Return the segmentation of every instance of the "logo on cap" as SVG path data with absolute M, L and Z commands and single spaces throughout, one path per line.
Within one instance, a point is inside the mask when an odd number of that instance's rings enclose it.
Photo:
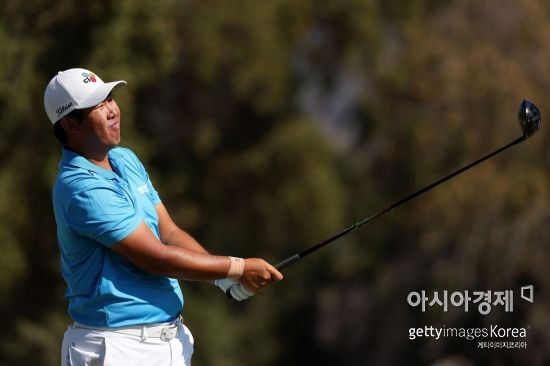
M 56 109 L 57 116 L 61 116 L 60 115 L 74 105 L 72 101 L 66 105 L 60 106 L 60 107 Z
M 92 82 L 96 82 L 96 75 L 92 74 L 94 73 L 89 73 L 83 72 L 82 75 L 84 77 L 83 82 L 86 83 Z

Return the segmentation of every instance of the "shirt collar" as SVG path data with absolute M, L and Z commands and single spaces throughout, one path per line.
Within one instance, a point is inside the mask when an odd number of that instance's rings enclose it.
M 99 175 L 107 179 L 116 179 L 116 174 L 112 171 L 102 168 L 92 163 L 87 159 L 81 155 L 64 147 L 62 149 L 62 155 L 59 167 L 61 168 L 64 166 L 70 166 L 80 168 L 91 172 Z M 116 161 L 121 157 L 116 151 L 110 150 L 108 154 L 110 160 L 118 166 L 122 165 Z

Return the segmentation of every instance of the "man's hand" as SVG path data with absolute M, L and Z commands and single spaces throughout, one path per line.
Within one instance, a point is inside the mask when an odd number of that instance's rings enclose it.
M 244 268 L 243 273 L 239 281 L 243 286 L 243 289 L 251 290 L 257 293 L 261 293 L 262 289 L 271 283 L 283 279 L 283 275 L 273 266 L 262 259 L 256 258 L 248 258 L 244 260 Z
M 254 292 L 250 291 L 246 287 L 239 283 L 232 285 L 229 291 L 229 293 L 234 300 L 241 301 L 246 299 L 254 295 Z
M 227 278 L 223 279 L 218 279 L 214 280 L 214 284 L 218 287 L 225 293 L 227 293 L 227 290 L 231 288 L 231 286 L 232 286 L 238 283 L 237 281 Z
M 228 296 L 237 301 L 242 301 L 254 295 L 254 292 L 247 289 L 238 282 L 234 280 L 226 278 L 227 279 L 219 279 L 214 281 L 214 284 L 218 287 Z
M 248 258 L 244 260 L 244 269 L 242 269 L 242 274 L 239 280 L 228 278 L 215 280 L 214 284 L 220 288 L 225 293 L 232 298 L 238 301 L 244 300 L 252 296 L 256 293 L 261 293 L 263 288 L 275 281 L 281 280 L 283 276 L 277 269 L 262 259 L 256 258 Z

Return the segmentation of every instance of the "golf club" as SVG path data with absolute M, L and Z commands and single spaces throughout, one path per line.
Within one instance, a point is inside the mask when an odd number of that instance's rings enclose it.
M 398 201 L 378 212 L 354 224 L 350 227 L 337 234 L 318 243 L 294 255 L 283 260 L 275 266 L 279 270 L 285 268 L 334 241 L 385 214 L 395 208 L 407 202 L 446 181 L 454 177 L 516 144 L 520 143 L 537 132 L 540 127 L 541 121 L 540 113 L 535 104 L 528 100 L 523 100 L 520 105 L 518 116 L 518 121 L 522 129 L 523 135 L 506 145 L 446 176 Z

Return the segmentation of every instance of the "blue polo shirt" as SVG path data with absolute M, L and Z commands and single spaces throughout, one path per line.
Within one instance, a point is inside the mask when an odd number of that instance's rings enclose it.
M 113 171 L 106 170 L 95 165 L 77 153 L 63 148 L 59 171 L 53 190 L 53 202 L 61 260 L 61 272 L 67 284 L 66 296 L 69 301 L 69 313 L 76 322 L 91 326 L 116 327 L 157 322 L 171 321 L 181 313 L 183 305 L 183 296 L 177 280 L 151 274 L 135 266 L 109 248 L 136 230 L 143 221 L 160 241 L 157 214 L 155 208 L 161 201 L 151 182 L 145 169 L 134 153 L 129 149 L 117 147 L 110 150 L 108 155 Z

